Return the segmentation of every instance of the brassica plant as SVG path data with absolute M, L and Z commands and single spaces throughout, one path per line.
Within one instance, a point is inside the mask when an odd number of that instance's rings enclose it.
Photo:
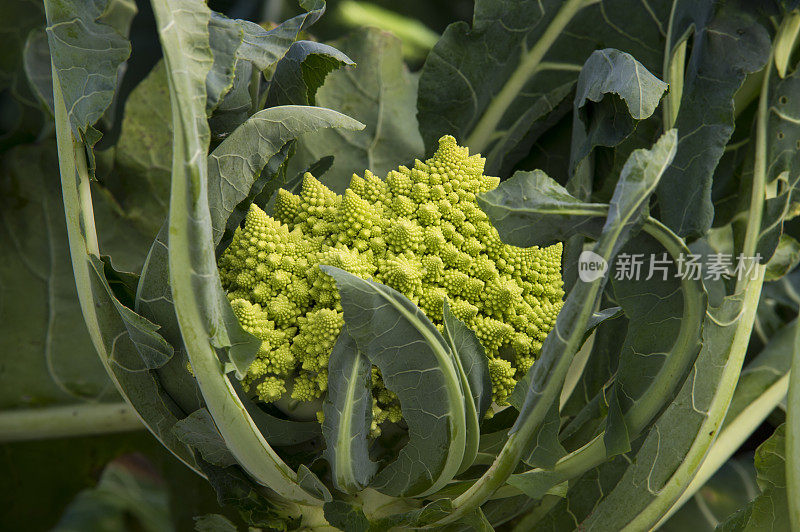
M 18 0 L 3 22 L 13 43 L 0 85 L 16 112 L 2 140 L 2 327 L 0 439 L 17 440 L 123 431 L 144 425 L 167 450 L 212 487 L 227 516 L 211 509 L 195 523 L 199 530 L 232 530 L 239 524 L 267 530 L 647 530 L 655 529 L 800 530 L 800 292 L 798 230 L 800 163 L 800 7 L 796 0 L 524 0 L 475 0 L 472 22 L 454 22 L 439 36 L 419 22 L 362 2 L 344 2 L 337 16 L 355 29 L 328 43 L 313 36 L 327 5 L 321 0 L 301 0 L 296 16 L 265 26 L 214 11 L 202 0 L 150 0 L 162 58 L 149 58 L 131 34 L 137 4 L 129 0 L 44 0 L 43 4 Z M 130 496 L 130 462 L 113 462 L 94 489 L 78 496 L 61 519 L 63 529 L 81 529 L 91 512 L 132 512 L 147 530 L 171 527 L 165 500 L 140 495 L 160 489 L 138 478 L 142 491 Z M 404 37 L 357 22 L 360 15 Z

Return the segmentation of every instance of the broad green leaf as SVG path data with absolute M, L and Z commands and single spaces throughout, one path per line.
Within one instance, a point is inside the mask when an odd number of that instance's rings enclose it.
M 265 97 L 262 75 L 270 76 L 278 63 L 292 46 L 299 33 L 315 22 L 324 11 L 325 3 L 320 0 L 301 1 L 301 6 L 309 11 L 290 19 L 269 30 L 247 20 L 231 19 L 212 11 L 209 29 L 209 42 L 214 58 L 214 63 L 206 79 L 207 95 L 207 108 L 213 141 L 217 141 L 225 138 L 263 105 Z
M 124 210 L 134 222 L 154 238 L 166 218 L 170 183 L 170 166 L 172 158 L 172 129 L 169 96 L 164 61 L 159 61 L 145 78 L 135 87 L 126 100 L 120 134 L 115 150 L 114 171 L 103 181 Z
M 377 473 L 370 486 L 387 495 L 420 496 L 432 493 L 443 487 L 455 476 L 462 462 L 466 439 L 465 404 L 460 375 L 449 346 L 435 327 L 414 304 L 397 291 L 375 282 L 363 280 L 337 268 L 321 265 L 322 270 L 335 279 L 341 296 L 347 330 L 363 354 L 380 369 L 387 388 L 397 394 L 409 432 L 409 441 L 399 452 L 396 459 Z
M 275 72 L 271 80 L 266 102 L 267 107 L 282 105 L 315 105 L 315 95 L 329 73 L 343 66 L 354 66 L 354 62 L 342 52 L 331 46 L 311 41 L 296 41 L 289 49 L 285 56 L 276 66 Z
M 285 144 L 306 133 L 328 128 L 355 130 L 363 128 L 363 124 L 338 112 L 323 108 L 293 105 L 269 108 L 256 113 L 224 140 L 208 157 L 208 199 L 211 215 L 211 226 L 214 243 L 219 243 L 226 229 L 231 232 L 244 218 L 249 204 L 241 208 L 237 208 L 242 201 L 260 194 L 268 184 L 258 178 L 271 157 L 278 153 Z M 253 193 L 252 188 L 257 182 L 261 188 Z M 278 186 L 270 186 L 269 190 L 274 191 Z M 237 215 L 229 219 L 234 211 Z
M 452 351 L 457 368 L 459 372 L 463 389 L 465 393 L 465 411 L 467 427 L 467 444 L 462 462 L 461 471 L 465 470 L 472 465 L 478 451 L 480 436 L 480 424 L 491 405 L 491 383 L 488 366 L 488 359 L 483 348 L 474 332 L 463 322 L 452 314 L 448 300 L 445 300 L 443 309 L 444 333 Z
M 356 532 L 367 532 L 370 528 L 370 523 L 362 510 L 344 501 L 339 500 L 336 500 L 325 503 L 324 507 L 324 515 L 327 522 L 338 529 Z
M 74 277 L 85 322 L 96 351 L 108 374 L 120 392 L 136 411 L 148 428 L 165 446 L 190 467 L 194 466 L 194 458 L 189 450 L 175 438 L 170 429 L 177 420 L 176 415 L 182 415 L 171 402 L 164 402 L 160 394 L 160 385 L 149 372 L 131 372 L 111 362 L 115 359 L 132 360 L 139 356 L 136 346 L 129 336 L 128 328 L 116 308 L 115 298 L 101 281 L 92 261 L 99 260 L 97 243 L 91 215 L 91 205 L 82 204 L 87 199 L 79 193 L 79 187 L 89 188 L 89 177 L 85 151 L 72 132 L 58 76 L 54 76 L 54 107 L 63 200 Z
M 761 489 L 761 494 L 745 506 L 732 515 L 716 529 L 722 531 L 759 530 L 790 530 L 790 523 L 788 509 L 786 474 L 785 468 L 787 452 L 786 443 L 786 425 L 781 425 L 775 431 L 772 436 L 759 446 L 756 451 L 755 462 L 757 473 L 757 481 Z
M 325 2 L 321 0 L 300 0 L 300 6 L 307 11 L 286 21 L 271 30 L 266 30 L 259 25 L 245 20 L 235 20 L 243 29 L 244 34 L 242 43 L 236 53 L 236 57 L 252 62 L 259 71 L 269 71 L 284 56 L 301 31 L 306 29 L 317 21 L 322 15 L 325 9 Z
M 371 366 L 368 359 L 359 352 L 355 342 L 344 327 L 331 353 L 328 365 L 328 390 L 323 407 L 324 418 L 323 431 L 326 442 L 326 448 L 323 455 L 331 466 L 334 484 L 341 492 L 354 493 L 364 489 L 376 472 L 378 464 L 372 462 L 369 455 L 369 433 L 372 421 Z
M 169 226 L 165 223 L 153 243 L 144 265 L 136 295 L 135 311 L 160 327 L 159 332 L 172 345 L 174 352 L 172 359 L 164 365 L 155 370 L 158 379 L 165 395 L 172 401 L 187 415 L 204 406 L 202 395 L 194 378 L 189 372 L 187 367 L 189 363 L 176 315 L 169 283 L 167 233 Z
M 597 237 L 603 225 L 603 218 L 608 209 L 604 204 L 586 204 L 574 197 L 563 187 L 539 169 L 531 172 L 518 171 L 509 179 L 503 182 L 496 188 L 477 196 L 478 203 L 487 214 L 505 242 L 516 246 L 525 247 L 533 245 L 546 246 L 561 242 L 576 234 Z
M 800 150 L 796 141 L 800 135 L 800 100 L 797 96 L 800 85 L 800 71 L 795 70 L 789 77 L 779 80 L 774 74 L 769 85 L 767 118 L 765 135 L 767 164 L 766 182 L 778 187 L 779 194 L 766 200 L 757 250 L 763 260 L 767 260 L 771 257 L 779 244 L 784 222 L 798 201 L 798 184 L 800 176 L 797 171 L 800 166 Z M 736 237 L 741 238 L 737 232 Z
M 681 508 L 684 504 L 692 507 L 692 497 L 696 502 L 703 491 L 718 469 L 728 467 L 733 461 L 742 459 L 730 459 L 744 443 L 767 418 L 781 401 L 785 399 L 789 385 L 789 368 L 794 347 L 796 321 L 781 327 L 759 354 L 748 363 L 742 371 L 727 412 L 723 426 L 693 479 L 663 519 L 664 523 L 674 512 L 685 513 Z M 754 493 L 737 504 L 740 506 L 754 497 Z M 734 511 L 730 509 L 722 517 Z
M 593 52 L 585 62 L 578 77 L 573 108 L 573 124 L 570 174 L 573 178 L 567 188 L 578 198 L 586 199 L 591 196 L 591 175 L 576 174 L 579 166 L 596 146 L 614 147 L 631 133 L 636 126 L 636 122 L 651 117 L 667 87 L 665 83 L 658 79 L 631 55 L 614 49 L 605 49 Z
M 234 85 L 235 70 L 237 66 L 236 53 L 243 41 L 244 35 L 244 30 L 238 23 L 216 12 L 212 12 L 208 23 L 209 43 L 213 57 L 213 64 L 206 78 L 206 113 L 211 115 Z
M 233 388 L 217 354 L 217 349 L 226 349 L 229 359 L 242 371 L 255 354 L 259 342 L 242 330 L 233 314 L 220 283 L 216 266 L 207 191 L 208 168 L 206 162 L 210 133 L 206 117 L 206 78 L 213 62 L 207 28 L 210 12 L 203 2 L 196 0 L 171 1 L 159 0 L 152 3 L 165 55 L 170 92 L 174 136 L 169 224 L 169 279 L 179 325 L 189 359 L 207 407 L 231 452 L 244 469 L 257 480 L 291 501 L 317 505 L 322 502 L 298 485 L 296 473 L 280 459 L 261 434 Z
M 523 460 L 528 465 L 546 470 L 553 469 L 559 459 L 568 454 L 559 439 L 559 431 L 561 423 L 558 400 L 555 400 L 551 405 L 544 417 L 542 423 L 533 439 L 533 443 L 529 451 L 524 455 Z
M 137 458 L 134 454 L 111 461 L 105 468 L 96 486 L 80 492 L 68 506 L 60 520 L 53 530 L 59 532 L 105 529 L 110 530 L 122 530 L 131 527 L 148 532 L 157 532 L 174 530 L 169 504 L 169 495 L 165 482 L 151 471 L 152 466 L 142 458 Z
M 414 103 L 416 99 L 416 78 L 410 74 L 403 63 L 400 43 L 396 36 L 366 27 L 330 44 L 345 53 L 358 65 L 354 68 L 347 68 L 329 73 L 323 86 L 317 91 L 315 101 L 318 106 L 337 110 L 367 125 L 363 131 L 324 131 L 304 136 L 299 145 L 294 169 L 306 166 L 324 156 L 334 154 L 334 162 L 324 181 L 333 191 L 343 192 L 354 173 L 362 174 L 366 168 L 380 176 L 402 164 L 410 164 L 423 154 L 422 140 L 418 132 Z
M 630 451 L 630 430 L 624 416 L 633 405 L 658 395 L 664 404 L 669 403 L 690 369 L 700 347 L 700 327 L 705 306 L 703 301 L 697 313 L 687 313 L 685 298 L 696 298 L 695 293 L 702 290 L 699 281 L 693 290 L 685 295 L 675 262 L 677 258 L 667 254 L 661 246 L 650 237 L 643 236 L 631 240 L 621 253 L 642 254 L 645 259 L 640 277 L 631 280 L 614 278 L 612 282 L 615 300 L 622 308 L 628 318 L 627 334 L 619 345 L 620 352 L 617 370 L 612 388 L 604 392 L 609 410 L 605 431 L 605 445 L 607 453 L 616 454 Z M 671 386 L 663 386 L 662 369 L 667 360 L 671 362 L 681 359 L 682 363 L 665 372 L 670 376 Z M 654 260 L 670 260 L 664 272 L 645 270 L 655 265 Z
M 0 337 L 0 352 L 4 353 L 0 378 L 6 385 L 0 387 L 0 408 L 11 408 L 113 396 L 112 386 L 96 354 L 82 317 L 70 262 L 61 192 L 57 182 L 58 169 L 54 143 L 46 142 L 39 146 L 32 145 L 17 147 L 4 155 L 0 172 L 0 245 L 3 258 L 0 262 L 0 321 L 3 331 Z
M 218 431 L 208 410 L 203 408 L 195 411 L 185 418 L 176 423 L 172 430 L 181 441 L 199 452 L 205 461 L 221 467 L 231 466 L 237 463 Z
M 616 372 L 619 359 L 619 339 L 624 338 L 627 330 L 627 319 L 618 314 L 599 324 L 596 330 L 591 350 L 581 376 L 567 401 L 562 407 L 562 413 L 568 416 L 577 416 L 581 409 L 592 401 Z M 565 427 L 565 431 L 570 431 L 569 427 Z
M 130 44 L 127 38 L 128 27 L 135 13 L 135 8 L 128 10 L 125 16 L 108 19 L 103 18 L 111 1 L 85 2 L 77 0 L 67 0 L 59 2 L 48 0 L 44 3 L 47 19 L 47 31 L 54 71 L 59 78 L 69 120 L 73 134 L 91 147 L 99 138 L 99 133 L 92 128 L 112 103 L 117 85 L 119 68 L 130 54 Z
M 463 21 L 451 24 L 428 56 L 421 75 L 418 105 L 421 129 L 427 150 L 432 151 L 439 137 L 445 134 L 453 134 L 460 143 L 487 157 L 488 172 L 495 172 L 516 162 L 503 159 L 520 155 L 511 152 L 524 138 L 536 121 L 546 117 L 571 90 L 585 61 L 597 47 L 611 47 L 630 52 L 651 72 L 659 73 L 663 43 L 664 22 L 669 12 L 667 2 L 560 0 L 509 2 L 480 0 L 476 2 L 471 26 Z
M 682 83 L 682 96 L 674 125 L 680 133 L 678 150 L 672 165 L 665 174 L 658 191 L 660 219 L 680 236 L 699 236 L 710 228 L 714 213 L 711 198 L 711 184 L 714 171 L 733 132 L 734 122 L 733 96 L 744 80 L 746 74 L 760 70 L 767 61 L 770 51 L 770 38 L 766 28 L 757 22 L 755 16 L 739 5 L 721 5 L 710 1 L 674 0 L 666 49 L 669 59 L 681 43 L 691 38 L 691 53 L 688 58 L 684 80 L 665 79 L 670 84 Z
M 674 474 L 686 475 L 690 480 L 703 457 L 692 452 L 693 446 L 710 444 L 720 427 L 723 416 L 718 414 L 721 395 L 732 394 L 735 381 L 730 381 L 728 366 L 737 363 L 730 359 L 741 320 L 747 320 L 754 312 L 754 304 L 740 294 L 726 297 L 720 307 L 709 307 L 703 326 L 703 344 L 694 366 L 677 396 L 657 421 L 646 437 L 632 464 L 620 481 L 585 522 L 585 526 L 622 527 L 639 520 L 659 518 L 647 507 L 658 497 L 671 497 L 679 480 L 673 479 Z M 664 507 L 664 500 L 658 500 L 658 507 Z M 669 484 L 671 491 L 663 489 Z
M 173 347 L 157 332 L 159 327 L 127 307 L 120 301 L 110 285 L 106 269 L 107 263 L 96 257 L 90 257 L 92 272 L 96 283 L 104 289 L 109 300 L 113 305 L 124 325 L 130 340 L 135 345 L 136 349 L 132 351 L 127 349 L 113 351 L 110 361 L 121 368 L 130 372 L 139 372 L 160 367 L 167 363 L 173 354 Z

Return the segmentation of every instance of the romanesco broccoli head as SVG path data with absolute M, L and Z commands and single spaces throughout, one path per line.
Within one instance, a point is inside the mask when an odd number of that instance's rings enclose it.
M 254 204 L 219 261 L 220 274 L 235 314 L 244 328 L 263 342 L 243 384 L 264 402 L 274 402 L 288 392 L 294 400 L 311 401 L 321 397 L 327 388 L 328 357 L 344 323 L 338 292 L 332 279 L 320 270 L 319 264 L 336 266 L 355 275 L 391 286 L 415 302 L 441 331 L 444 299 L 448 298 L 453 313 L 475 331 L 487 354 L 494 402 L 505 405 L 514 385 L 530 368 L 561 307 L 563 294 L 560 269 L 561 243 L 545 248 L 519 248 L 505 244 L 475 200 L 477 194 L 496 188 L 500 179 L 482 174 L 485 160 L 457 144 L 452 136 L 441 137 L 438 151 L 429 160 L 390 172 L 384 181 L 367 170 L 363 177 L 354 175 L 344 195 L 337 195 L 307 172 L 298 196 L 282 189 L 277 194 L 273 218 Z M 397 422 L 402 413 L 396 396 L 385 387 L 376 368 L 373 375 L 373 436 L 380 433 L 379 425 L 384 421 Z

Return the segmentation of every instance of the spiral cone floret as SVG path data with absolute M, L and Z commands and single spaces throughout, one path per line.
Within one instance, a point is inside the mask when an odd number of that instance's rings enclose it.
M 273 217 L 254 204 L 219 261 L 220 275 L 235 313 L 244 329 L 263 341 L 243 384 L 264 402 L 274 402 L 289 392 L 294 400 L 311 401 L 321 397 L 327 388 L 327 366 L 330 353 L 344 323 L 338 292 L 332 279 L 320 270 L 319 265 L 333 265 L 355 275 L 391 286 L 413 300 L 441 330 L 443 300 L 448 299 L 453 313 L 475 331 L 487 354 L 494 402 L 505 405 L 514 385 L 532 365 L 561 308 L 563 295 L 560 263 L 562 246 L 519 248 L 504 243 L 476 201 L 476 195 L 497 187 L 499 178 L 483 175 L 484 159 L 457 145 L 454 137 L 444 136 L 434 157 L 390 172 L 385 181 L 366 170 L 363 176 L 354 175 L 344 196 L 337 195 L 313 176 L 306 172 L 298 196 L 282 189 L 277 192 Z M 373 368 L 373 435 L 379 434 L 382 421 L 398 422 L 402 413 L 396 396 L 384 386 L 378 368 Z

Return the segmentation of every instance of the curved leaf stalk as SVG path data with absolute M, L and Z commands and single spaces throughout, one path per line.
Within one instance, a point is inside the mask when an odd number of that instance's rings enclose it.
M 789 520 L 793 530 L 800 530 L 800 320 L 798 320 L 793 352 L 792 365 L 790 372 L 787 406 L 786 441 L 786 463 L 787 497 L 789 508 Z
M 738 278 L 735 293 L 743 295 L 742 309 L 735 330 L 731 349 L 715 395 L 708 409 L 706 417 L 698 431 L 697 436 L 680 466 L 661 489 L 658 494 L 624 529 L 628 531 L 648 529 L 656 524 L 669 510 L 690 485 L 717 436 L 732 398 L 743 364 L 754 322 L 766 270 L 766 264 L 759 264 L 752 279 L 746 275 Z M 746 258 L 755 256 L 760 236 L 765 201 L 768 195 L 766 179 L 767 173 L 767 146 L 769 99 L 769 85 L 774 59 L 774 47 L 766 67 L 759 101 L 756 128 L 754 168 L 750 203 L 743 246 L 741 252 Z
M 0 442 L 25 441 L 78 436 L 84 436 L 140 430 L 146 427 L 128 403 L 116 402 L 114 403 L 94 403 L 49 407 L 19 409 L 0 412 Z
M 699 333 L 705 313 L 706 302 L 705 291 L 700 280 L 686 278 L 681 281 L 684 297 L 683 319 L 677 338 L 654 380 L 650 390 L 625 413 L 625 421 L 632 439 L 644 430 L 661 409 L 664 403 L 670 399 L 697 355 L 697 344 Z M 541 484 L 537 483 L 536 492 L 540 496 L 556 485 L 579 476 L 593 468 L 602 464 L 607 458 L 605 443 L 605 431 L 601 431 L 598 435 L 581 447 L 560 459 L 552 470 L 536 468 L 516 476 L 520 478 L 539 476 Z M 659 221 L 649 217 L 642 229 L 657 240 L 673 258 L 690 253 L 684 241 Z M 513 481 L 518 487 L 522 487 L 522 482 Z
M 539 359 L 533 368 L 531 383 L 519 415 L 507 441 L 490 467 L 468 490 L 454 500 L 452 513 L 435 524 L 439 525 L 454 522 L 472 512 L 490 498 L 493 493 L 506 482 L 526 452 L 530 452 L 531 440 L 551 407 L 558 398 L 573 356 L 581 345 L 588 321 L 594 310 L 607 279 L 608 271 L 597 280 L 578 283 L 570 293 L 552 331 L 548 336 Z M 657 158 L 647 163 L 633 155 L 629 161 L 636 161 L 629 167 L 629 175 L 619 178 L 639 190 L 628 194 L 615 193 L 603 231 L 594 247 L 594 252 L 609 263 L 617 250 L 630 235 L 631 224 L 641 215 L 641 208 L 675 153 L 676 135 L 672 130 L 661 137 L 650 153 L 657 153 Z M 637 179 L 631 177 L 636 171 L 642 172 Z
M 674 505 L 670 509 L 659 521 L 656 528 L 663 524 L 691 498 L 717 471 L 740 447 L 761 424 L 786 396 L 789 386 L 789 373 L 780 378 L 767 389 L 732 421 L 726 422 L 701 465 L 691 482 Z
M 207 192 L 207 153 L 210 135 L 205 113 L 205 79 L 212 62 L 207 29 L 210 12 L 203 2 L 188 0 L 175 1 L 153 0 L 152 4 L 168 70 L 174 137 L 169 223 L 169 268 L 171 288 L 180 329 L 194 373 L 209 411 L 229 449 L 241 466 L 260 483 L 270 488 L 284 498 L 296 503 L 319 506 L 324 502 L 302 489 L 297 482 L 297 475 L 273 450 L 260 432 L 236 393 L 212 344 L 212 339 L 226 335 L 223 322 L 214 312 L 221 313 L 221 305 L 214 305 L 214 296 L 221 289 L 216 269 Z
M 521 91 L 528 80 L 540 67 L 543 59 L 550 48 L 576 14 L 584 8 L 601 0 L 566 0 L 562 6 L 533 48 L 524 53 L 520 60 L 520 65 L 492 101 L 465 141 L 465 145 L 469 146 L 472 152 L 485 152 L 488 145 L 492 142 L 494 133 L 499 123 L 511 104 Z
M 73 273 L 81 310 L 92 342 L 109 377 L 127 404 L 133 411 L 140 422 L 167 448 L 182 462 L 202 476 L 188 451 L 184 453 L 167 444 L 159 434 L 146 422 L 121 384 L 111 363 L 112 356 L 107 347 L 113 343 L 106 341 L 98 312 L 98 297 L 95 293 L 90 256 L 99 259 L 100 254 L 92 207 L 89 176 L 84 145 L 75 138 L 71 129 L 60 81 L 54 66 L 51 65 L 53 77 L 54 115 L 62 193 Z

